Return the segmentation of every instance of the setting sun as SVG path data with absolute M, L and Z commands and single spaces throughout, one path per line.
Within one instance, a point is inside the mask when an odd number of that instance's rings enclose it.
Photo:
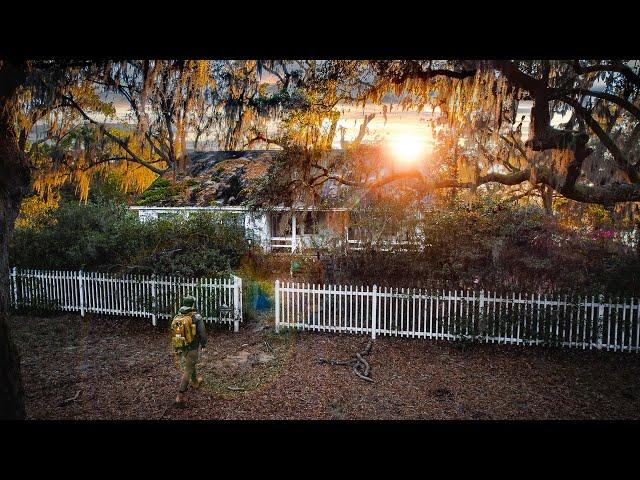
M 426 153 L 426 146 L 424 140 L 418 137 L 411 135 L 403 135 L 396 138 L 390 142 L 391 149 L 396 157 L 403 162 L 414 162 Z

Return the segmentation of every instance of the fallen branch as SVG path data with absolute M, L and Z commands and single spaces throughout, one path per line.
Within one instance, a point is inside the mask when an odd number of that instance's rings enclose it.
M 363 375 L 367 377 L 369 376 L 370 369 L 370 365 L 368 363 L 363 357 L 361 354 L 362 353 L 356 353 L 356 356 L 357 358 L 360 362 L 362 364 L 366 367 L 365 368 Z
M 275 353 L 275 351 L 273 347 L 266 341 L 264 341 L 265 346 L 273 353 Z
M 367 381 L 372 382 L 374 381 L 369 377 L 360 373 L 358 370 L 359 364 L 358 364 L 354 366 L 353 370 L 356 375 L 360 378 Z
M 159 418 L 162 419 L 163 419 L 167 411 L 172 405 L 170 402 L 169 404 L 167 404 L 165 408 Z M 155 398 L 154 401 L 155 403 Z
M 61 402 L 58 406 L 63 406 L 67 404 L 75 401 L 79 396 L 81 392 L 81 390 L 78 390 L 74 396 L 66 399 Z
M 236 391 L 245 391 L 245 389 L 240 387 L 236 387 L 231 386 L 227 387 L 229 390 Z
M 371 367 L 364 357 L 370 354 L 372 349 L 372 341 L 370 340 L 363 351 L 355 354 L 356 358 L 349 360 L 333 360 L 321 358 L 317 359 L 317 363 L 352 367 L 353 371 L 357 377 L 369 382 L 374 382 L 370 377 Z

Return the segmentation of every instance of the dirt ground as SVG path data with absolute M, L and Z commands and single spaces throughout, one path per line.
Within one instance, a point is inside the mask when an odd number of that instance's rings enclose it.
M 271 328 L 257 323 L 242 325 L 240 333 L 209 326 L 209 343 L 198 364 L 206 384 L 200 389 L 187 391 L 188 407 L 181 409 L 172 405 L 180 378 L 169 346 L 166 325 L 154 328 L 147 320 L 92 316 L 65 315 L 42 317 L 19 315 L 10 319 L 13 336 L 20 348 L 28 419 L 640 419 L 640 354 L 490 345 L 473 345 L 417 339 L 378 338 L 368 359 L 372 367 L 372 384 L 358 379 L 348 367 L 319 364 L 316 359 L 349 359 L 364 348 L 368 340 L 365 336 L 292 332 L 276 335 Z

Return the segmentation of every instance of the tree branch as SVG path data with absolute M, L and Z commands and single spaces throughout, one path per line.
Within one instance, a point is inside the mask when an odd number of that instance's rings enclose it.
M 562 90 L 558 90 L 550 94 L 548 98 L 551 99 L 561 99 L 567 95 L 576 94 L 594 97 L 602 99 L 618 105 L 625 109 L 637 119 L 640 120 L 640 108 L 624 98 L 604 92 L 599 92 L 581 88 L 575 88 L 577 89 Z
M 546 84 L 545 80 L 540 80 L 521 71 L 513 62 L 506 60 L 500 60 L 491 62 L 494 67 L 501 72 L 514 84 L 523 89 L 528 91 L 533 94 L 537 90 Z
M 579 102 L 569 97 L 564 97 L 560 100 L 572 106 L 574 110 L 585 122 L 610 152 L 614 158 L 618 166 L 628 177 L 631 182 L 636 183 L 640 181 L 640 177 L 635 166 L 631 165 L 628 160 L 620 149 L 611 138 L 610 138 L 599 124 L 591 115 L 586 108 L 582 107 Z
M 131 156 L 131 161 L 140 164 L 159 175 L 163 175 L 168 169 L 160 169 L 154 166 L 150 163 L 140 158 L 129 148 L 126 142 L 111 133 L 103 124 L 96 121 L 89 116 L 75 101 L 71 96 L 63 95 L 63 98 L 68 101 L 70 106 L 77 110 L 81 115 L 84 118 L 92 124 L 98 126 L 101 132 L 113 141 Z
M 617 72 L 623 74 L 627 80 L 639 87 L 640 87 L 640 76 L 633 71 L 629 66 L 622 64 L 616 64 L 581 66 L 577 59 L 574 63 L 574 70 L 580 75 L 585 73 L 607 71 Z

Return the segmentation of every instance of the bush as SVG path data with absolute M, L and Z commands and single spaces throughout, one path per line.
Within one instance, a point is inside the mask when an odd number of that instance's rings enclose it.
M 636 293 L 640 292 L 640 258 L 637 251 L 610 238 L 597 238 L 563 226 L 539 208 L 510 206 L 486 201 L 423 212 L 419 227 L 424 236 L 418 244 L 403 247 L 404 251 L 381 251 L 372 247 L 358 251 L 330 252 L 322 256 L 322 263 L 327 281 L 341 283 L 375 283 L 379 285 L 408 286 L 439 286 L 451 288 L 474 288 L 516 290 L 531 292 L 574 291 Z
M 191 276 L 215 275 L 228 272 L 239 265 L 240 258 L 248 252 L 249 248 L 241 228 L 222 215 L 204 213 L 191 216 L 187 219 L 180 216 L 148 222 L 140 222 L 135 214 L 125 206 L 106 201 L 94 201 L 82 206 L 74 202 L 63 202 L 57 210 L 45 212 L 37 219 L 24 228 L 16 228 L 10 243 L 10 264 L 23 268 L 70 270 L 82 269 L 100 271 Z
M 143 265 L 157 273 L 163 272 L 175 275 L 192 276 L 200 276 L 228 272 L 238 267 L 241 257 L 248 253 L 249 246 L 245 238 L 243 229 L 237 225 L 229 215 L 205 212 L 191 215 L 188 219 L 176 215 L 169 218 L 156 220 L 145 225 L 145 249 L 132 259 L 134 265 Z

